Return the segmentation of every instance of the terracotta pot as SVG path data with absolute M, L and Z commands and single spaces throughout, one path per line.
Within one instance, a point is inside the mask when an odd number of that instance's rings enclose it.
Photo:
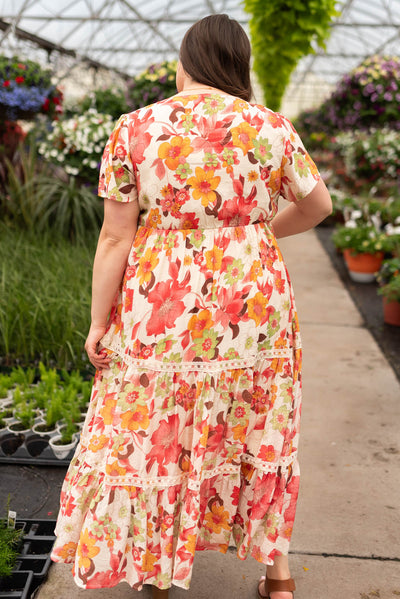
M 396 301 L 390 301 L 385 297 L 383 297 L 383 304 L 384 322 L 388 324 L 396 326 L 400 326 L 400 302 Z
M 367 253 L 353 254 L 351 249 L 345 249 L 343 253 L 349 273 L 351 279 L 357 282 L 367 283 L 375 281 L 375 273 L 380 269 L 384 256 L 383 252 L 378 252 L 374 254 Z

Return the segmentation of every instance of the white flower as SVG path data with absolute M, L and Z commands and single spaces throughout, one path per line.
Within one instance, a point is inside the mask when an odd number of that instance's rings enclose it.
M 349 219 L 345 224 L 345 227 L 350 228 L 357 228 L 357 223 L 353 220 Z
M 353 210 L 351 214 L 351 219 L 357 220 L 356 219 L 362 218 L 362 211 L 360 210 Z

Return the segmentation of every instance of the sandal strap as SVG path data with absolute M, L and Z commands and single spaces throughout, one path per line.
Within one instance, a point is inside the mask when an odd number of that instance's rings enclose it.
M 291 578 L 284 580 L 278 580 L 266 578 L 265 581 L 265 589 L 267 594 L 273 592 L 281 592 L 285 591 L 292 592 L 296 590 L 295 581 Z

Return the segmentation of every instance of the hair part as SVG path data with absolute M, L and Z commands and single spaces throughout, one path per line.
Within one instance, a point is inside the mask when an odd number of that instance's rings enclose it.
M 250 67 L 251 47 L 250 42 L 244 30 L 238 22 L 225 14 L 213 14 L 202 19 L 193 24 L 184 36 L 180 50 L 180 61 L 185 72 L 196 82 L 217 88 L 231 95 L 250 101 L 252 94 L 250 78 Z

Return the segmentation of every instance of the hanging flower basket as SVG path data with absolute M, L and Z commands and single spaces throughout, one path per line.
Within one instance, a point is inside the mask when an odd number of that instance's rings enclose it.
M 23 61 L 16 56 L 9 58 L 0 54 L 0 119 L 11 121 L 32 119 L 39 113 L 47 114 L 52 118 L 58 113 L 62 113 L 62 92 L 51 82 L 51 71 L 42 68 L 38 63 L 29 60 Z

